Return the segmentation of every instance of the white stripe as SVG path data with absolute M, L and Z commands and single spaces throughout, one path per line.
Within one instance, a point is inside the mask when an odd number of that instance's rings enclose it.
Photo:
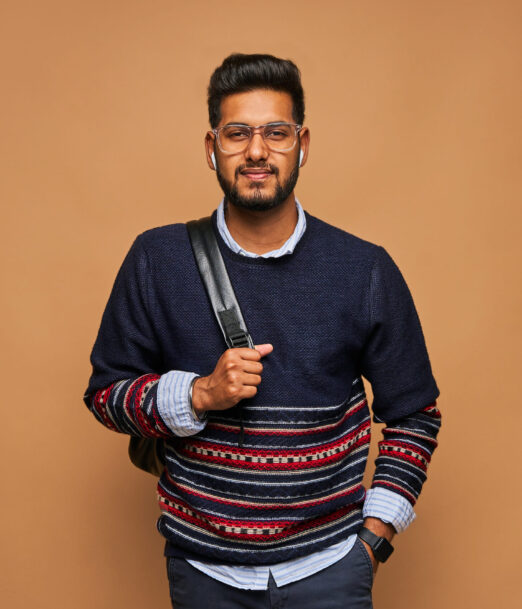
M 292 450 L 297 449 L 319 447 L 324 444 L 333 442 L 342 438 L 364 423 L 368 417 L 364 420 L 356 424 L 339 434 L 331 438 L 329 438 L 327 442 L 317 442 L 305 444 L 292 444 L 291 449 L 289 448 L 288 444 L 274 445 L 276 444 L 270 444 L 270 446 L 265 448 L 262 444 L 256 444 L 245 441 L 244 447 L 257 450 L 271 450 L 280 449 Z M 217 445 L 232 446 L 237 446 L 237 441 L 232 442 L 223 440 L 215 441 L 211 437 L 200 434 L 197 439 L 200 440 L 212 442 Z M 249 428 L 244 426 L 245 435 L 249 434 Z M 268 434 L 251 434 L 257 436 L 270 435 Z M 328 433 L 320 430 L 314 433 Z M 314 435 L 313 433 L 307 435 Z
M 259 499 L 266 501 L 305 498 L 311 497 L 310 493 L 296 495 L 292 494 L 290 498 L 288 495 L 282 496 L 267 496 L 266 494 L 257 496 L 244 493 L 235 493 L 227 490 L 226 495 L 220 496 L 225 499 L 228 497 L 244 497 L 252 499 Z M 194 489 L 200 489 L 204 491 L 212 491 L 213 494 L 216 494 L 216 489 L 202 484 L 197 484 L 192 480 L 177 474 L 175 482 L 182 481 L 189 483 Z M 360 474 L 358 474 L 333 486 L 329 487 L 329 491 L 342 486 L 346 486 L 348 488 L 356 479 L 360 478 Z M 167 493 L 172 494 L 171 486 L 167 488 L 160 480 L 159 484 L 164 488 Z M 279 483 L 267 483 L 276 486 L 281 486 Z M 314 484 L 311 480 L 309 484 Z
M 350 398 L 348 402 L 346 399 L 335 405 L 327 406 L 304 406 L 294 407 L 288 406 L 288 407 L 277 405 L 249 406 L 244 406 L 244 410 L 264 410 L 262 411 L 270 410 L 281 411 L 279 410 L 300 411 L 304 412 L 313 411 L 334 410 L 346 405 L 351 405 L 351 403 L 361 396 L 365 395 L 365 392 L 360 392 Z M 280 420 L 276 421 L 269 421 L 275 423 L 280 423 Z M 309 423 L 309 421 L 302 421 L 302 423 Z M 354 403 L 351 407 L 355 405 Z
M 409 463 L 408 464 L 411 469 L 405 469 L 397 465 L 396 466 L 397 460 L 390 457 L 379 456 L 380 463 L 388 468 L 392 468 L 404 472 L 413 477 L 422 485 L 426 477 L 426 472 L 416 466 Z M 419 477 L 413 470 L 420 471 L 424 478 Z

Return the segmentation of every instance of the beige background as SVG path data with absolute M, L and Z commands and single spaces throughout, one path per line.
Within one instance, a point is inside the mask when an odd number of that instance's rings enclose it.
M 221 192 L 203 157 L 203 136 L 207 126 L 205 90 L 211 72 L 231 51 L 268 52 L 295 60 L 302 70 L 312 139 L 310 157 L 296 190 L 307 211 L 386 248 L 398 263 L 415 297 L 441 395 L 439 403 L 444 416 L 440 442 L 417 508 L 418 520 L 397 539 L 395 557 L 379 571 L 374 590 L 376 609 L 461 607 L 512 608 L 520 565 L 520 475 L 518 463 L 520 431 L 520 259 L 522 2 L 513 1 L 346 1 L 182 2 L 175 0 L 3 1 L 0 10 L 0 136 L 3 292 L 1 369 L 3 374 L 0 603 L 6 608 L 169 608 L 161 539 L 156 530 L 155 480 L 133 468 L 126 457 L 127 439 L 101 427 L 80 400 L 90 373 L 88 358 L 115 274 L 134 237 L 146 228 L 203 216 L 216 207 Z

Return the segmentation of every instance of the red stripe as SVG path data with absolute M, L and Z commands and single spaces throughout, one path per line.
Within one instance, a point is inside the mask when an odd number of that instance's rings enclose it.
M 436 399 L 433 403 L 424 408 L 420 411 L 433 417 L 434 418 L 441 418 L 441 414 L 439 409 L 436 406 L 437 402 Z
M 413 464 L 421 469 L 426 472 L 428 466 L 422 461 L 412 456 L 402 453 L 398 451 L 388 451 L 383 448 L 379 448 L 379 456 L 383 456 L 409 462 Z
M 403 442 L 399 440 L 385 439 L 387 440 L 379 442 L 379 447 L 394 446 L 404 448 L 411 451 L 419 454 L 425 458 L 429 461 L 432 454 L 416 445 L 413 445 L 407 442 Z
M 112 430 L 118 431 L 117 427 L 112 421 L 107 413 L 107 404 L 111 393 L 115 383 L 113 383 L 106 389 L 102 389 L 97 391 L 94 396 L 92 403 L 96 411 L 100 416 L 103 420 L 105 425 Z
M 356 509 L 360 509 L 360 504 L 351 504 L 328 515 L 315 519 L 307 520 L 295 526 L 289 527 L 287 531 L 276 533 L 269 535 L 261 535 L 234 533 L 222 531 L 214 527 L 206 521 L 187 514 L 179 510 L 174 507 L 161 504 L 163 509 L 178 516 L 182 520 L 189 522 L 215 534 L 226 538 L 246 540 L 249 541 L 267 541 L 285 539 L 295 535 L 304 530 L 308 532 L 312 533 L 314 529 L 328 523 L 336 520 Z
M 416 499 L 414 495 L 407 491 L 402 487 L 396 484 L 390 482 L 386 482 L 381 480 L 378 480 L 372 484 L 372 488 L 379 486 L 383 486 L 390 487 L 397 490 L 401 494 L 411 501 L 412 505 L 415 505 Z
M 205 519 L 206 519 L 221 525 L 248 528 L 254 527 L 257 528 L 263 528 L 287 526 L 294 524 L 296 521 L 288 520 L 273 520 L 267 521 L 245 520 L 228 519 L 207 514 L 204 514 Z M 162 496 L 170 501 L 176 502 L 193 511 L 197 512 L 198 510 L 178 497 L 165 497 L 165 493 L 161 493 Z M 166 504 L 160 503 L 167 507 Z
M 204 462 L 216 463 L 240 469 L 270 470 L 271 471 L 309 469 L 317 468 L 330 463 L 344 459 L 348 455 L 361 446 L 370 443 L 370 434 L 367 434 L 345 449 L 330 456 L 310 461 L 306 461 L 294 463 L 258 463 L 242 461 L 215 456 L 198 454 L 182 448 L 178 451 L 187 457 Z M 265 453 L 269 451 L 256 451 L 259 453 Z
M 185 442 L 185 446 L 203 449 L 255 457 L 264 457 L 271 458 L 276 457 L 299 456 L 306 456 L 315 454 L 322 451 L 329 450 L 341 445 L 355 437 L 361 432 L 370 428 L 370 421 L 366 420 L 353 431 L 344 435 L 339 439 L 335 441 L 316 445 L 312 447 L 304 449 L 279 449 L 275 450 L 257 449 L 243 449 L 237 446 L 232 446 L 198 440 L 193 440 Z
M 133 419 L 137 424 L 147 435 L 151 435 L 155 437 L 162 437 L 149 423 L 141 409 L 140 404 L 146 385 L 150 382 L 159 380 L 160 376 L 156 374 L 147 374 L 140 377 L 133 382 L 127 395 L 132 396 L 134 407 L 132 411 L 134 415 Z
M 416 432 L 412 432 L 398 428 L 383 428 L 383 435 L 387 436 L 397 434 L 406 436 L 426 442 L 432 444 L 435 449 L 438 444 L 437 439 L 427 436 L 421 434 Z

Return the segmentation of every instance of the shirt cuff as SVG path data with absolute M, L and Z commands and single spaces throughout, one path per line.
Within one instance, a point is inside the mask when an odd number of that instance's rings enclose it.
M 393 525 L 398 534 L 403 532 L 413 521 L 417 517 L 410 502 L 400 495 L 396 493 L 380 487 L 375 487 L 367 491 L 363 509 L 363 518 L 370 517 L 378 518 L 384 522 Z
M 189 390 L 191 382 L 198 375 L 194 373 L 174 370 L 161 375 L 158 385 L 157 398 L 157 407 L 160 415 L 167 426 L 176 436 L 186 436 L 193 435 L 204 429 L 206 422 L 195 417 L 189 401 Z

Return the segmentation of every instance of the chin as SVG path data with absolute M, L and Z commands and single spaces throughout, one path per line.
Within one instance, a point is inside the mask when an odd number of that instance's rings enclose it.
M 216 171 L 218 180 L 228 203 L 238 208 L 254 211 L 267 211 L 276 208 L 285 202 L 292 192 L 296 184 L 299 171 L 296 165 L 287 181 L 282 185 L 278 183 L 274 186 L 259 184 L 254 184 L 247 188 L 239 187 L 237 182 L 231 185 L 221 174 L 218 169 Z
M 283 201 L 276 198 L 260 198 L 262 197 L 248 198 L 238 197 L 228 199 L 228 202 L 236 207 L 253 211 L 267 211 L 281 205 Z

